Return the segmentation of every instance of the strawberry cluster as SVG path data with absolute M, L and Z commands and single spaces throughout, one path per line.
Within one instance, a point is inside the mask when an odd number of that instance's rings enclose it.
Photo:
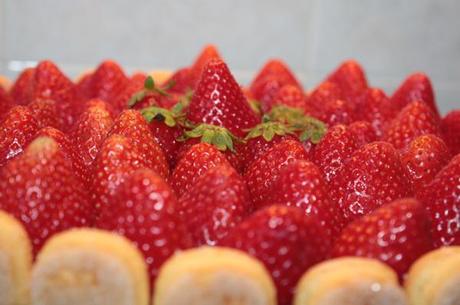
M 191 66 L 180 69 L 161 82 L 141 72 L 130 77 L 115 63 L 108 60 L 76 82 L 70 81 L 51 61 L 42 61 L 34 68 L 24 70 L 10 89 L 0 88 L 0 209 L 7 211 L 23 223 L 31 239 L 36 254 L 47 239 L 55 233 L 75 227 L 94 227 L 116 232 L 132 240 L 143 253 L 153 282 L 162 263 L 176 251 L 203 245 L 218 245 L 240 249 L 259 259 L 269 270 L 277 286 L 279 304 L 290 304 L 294 288 L 300 276 L 311 266 L 330 257 L 359 256 L 379 259 L 395 269 L 402 279 L 412 263 L 423 254 L 437 247 L 460 244 L 460 110 L 453 111 L 443 118 L 439 115 L 429 77 L 421 73 L 411 74 L 389 98 L 382 90 L 370 86 L 360 65 L 354 61 L 345 61 L 312 91 L 306 91 L 287 66 L 280 60 L 268 61 L 247 88 L 239 85 L 215 48 L 208 45 Z

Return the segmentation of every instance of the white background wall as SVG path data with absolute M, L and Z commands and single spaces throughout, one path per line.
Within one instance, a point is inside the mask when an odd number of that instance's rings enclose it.
M 254 1 L 234 0 L 158 1 L 90 0 L 0 0 L 0 73 L 15 77 L 15 61 L 34 61 L 46 58 L 54 59 L 67 73 L 74 75 L 106 58 L 116 59 L 128 69 L 174 68 L 189 64 L 204 43 L 216 43 L 231 67 L 243 83 L 270 57 L 282 57 L 299 73 L 307 88 L 312 88 L 332 69 L 344 59 L 355 58 L 365 66 L 372 85 L 382 87 L 390 93 L 407 74 L 419 70 L 429 73 L 434 83 L 439 103 L 443 112 L 460 106 L 460 1 L 452 0 L 347 0 L 266 0 Z

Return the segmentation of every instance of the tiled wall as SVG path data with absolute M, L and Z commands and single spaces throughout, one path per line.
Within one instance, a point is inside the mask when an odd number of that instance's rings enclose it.
M 86 67 L 93 66 L 106 57 L 120 61 L 128 69 L 175 68 L 189 63 L 204 43 L 211 42 L 217 44 L 232 68 L 243 82 L 269 57 L 282 57 L 299 73 L 308 89 L 316 84 L 343 59 L 356 58 L 365 66 L 371 83 L 390 92 L 409 73 L 418 70 L 424 71 L 432 77 L 443 112 L 460 107 L 460 17 L 460 1 L 452 0 L 347 0 L 266 0 L 262 1 L 234 0 L 218 1 L 214 0 L 176 1 L 80 0 L 76 1 L 42 0 L 0 0 L 0 73 L 15 77 L 16 61 L 32 61 L 49 58 L 58 62 L 68 74 L 74 75 Z

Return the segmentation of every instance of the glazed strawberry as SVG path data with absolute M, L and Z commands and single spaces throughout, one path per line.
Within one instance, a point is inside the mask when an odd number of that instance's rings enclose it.
M 359 147 L 377 140 L 377 136 L 375 130 L 371 124 L 371 123 L 364 121 L 356 121 L 351 124 L 347 126 L 348 130 L 355 136 L 355 139 L 358 146 Z
M 439 112 L 436 105 L 432 85 L 430 79 L 426 75 L 422 73 L 415 73 L 408 76 L 400 86 L 393 94 L 391 98 L 391 102 L 398 110 L 402 109 L 410 103 L 414 101 L 422 101 L 428 105 L 438 119 L 439 117 Z
M 133 110 L 124 110 L 115 121 L 108 135 L 119 134 L 128 137 L 138 146 L 139 152 L 146 161 L 152 164 L 154 170 L 165 179 L 169 177 L 169 167 L 163 151 L 154 139 L 150 131 L 148 124 L 140 112 Z
M 97 228 L 113 231 L 125 236 L 136 244 L 140 251 L 144 254 L 145 260 L 148 265 L 152 286 L 162 263 L 178 250 L 187 248 L 191 246 L 191 241 L 180 218 L 177 200 L 173 192 L 162 178 L 150 169 L 140 169 L 129 174 L 118 188 L 109 206 L 102 207 L 97 224 Z
M 122 110 L 121 105 L 115 105 L 118 98 L 124 91 L 129 82 L 129 80 L 119 65 L 113 61 L 108 60 L 101 63 L 94 72 L 91 77 L 90 83 L 88 85 L 87 92 L 84 94 L 87 99 L 96 98 L 102 99 L 112 105 L 115 109 L 118 112 Z
M 197 178 L 192 187 L 182 195 L 179 201 L 179 209 L 186 227 L 193 237 L 196 246 L 203 245 L 214 245 L 220 240 L 225 237 L 230 230 L 236 226 L 251 213 L 253 209 L 247 188 L 242 178 L 233 168 L 224 164 L 213 167 Z
M 436 246 L 460 245 L 460 196 L 457 194 L 460 187 L 460 155 L 456 155 L 436 176 L 432 182 L 426 186 L 425 190 L 418 197 L 424 204 L 431 218 L 433 235 Z
M 389 125 L 384 134 L 383 140 L 393 144 L 396 149 L 404 149 L 412 140 L 421 135 L 426 134 L 431 134 L 440 135 L 440 121 L 427 105 L 426 103 L 420 101 L 416 101 L 409 104 L 402 109 L 396 117 Z
M 106 103 L 98 99 L 93 99 L 87 107 L 79 117 L 74 126 L 70 134 L 76 149 L 83 159 L 85 166 L 90 166 L 95 159 L 101 145 L 113 124 L 113 119 L 111 113 L 106 107 Z
M 293 131 L 288 128 L 285 124 L 278 122 L 265 122 L 255 126 L 254 128 L 250 130 L 246 138 L 246 143 L 241 146 L 239 153 L 243 164 L 243 173 L 247 167 L 268 150 L 275 145 L 286 139 L 296 140 Z
M 88 220 L 92 210 L 83 184 L 74 174 L 70 159 L 53 139 L 46 137 L 39 137 L 30 144 L 23 154 L 12 160 L 0 171 L 0 207 L 13 215 L 18 219 L 22 221 L 32 241 L 34 254 L 37 253 L 47 238 L 60 231 L 75 227 L 89 225 Z
M 332 74 L 328 76 L 327 81 L 335 83 L 340 87 L 343 95 L 346 101 L 354 105 L 358 104 L 361 97 L 364 93 L 368 87 L 366 77 L 364 72 L 361 66 L 357 62 L 352 60 L 349 60 L 342 63 Z
M 211 168 L 221 165 L 231 166 L 224 155 L 212 145 L 205 143 L 199 143 L 194 145 L 179 159 L 175 168 L 171 176 L 170 183 L 175 192 L 179 196 L 190 190 L 198 177 L 202 175 Z
M 199 81 L 206 65 L 212 60 L 223 60 L 219 53 L 217 49 L 214 45 L 208 45 L 204 47 L 204 48 L 195 60 L 192 66 L 190 67 L 188 79 L 190 85 L 190 89 L 194 89 Z
M 22 71 L 19 75 L 12 87 L 10 91 L 10 94 L 15 104 L 20 105 L 25 105 L 29 103 L 32 95 L 32 91 L 33 89 L 31 85 L 33 81 L 35 73 L 35 68 L 27 68 Z
M 384 142 L 375 142 L 365 145 L 354 152 L 350 158 L 336 174 L 336 176 L 331 182 L 331 191 L 332 199 L 339 205 L 346 220 L 351 221 L 369 213 L 384 204 L 400 198 L 408 197 L 412 194 L 409 183 L 406 179 L 403 167 L 398 153 L 391 144 Z
M 272 203 L 267 200 L 268 196 L 268 192 L 272 187 L 274 182 L 278 179 L 281 169 L 296 160 L 304 160 L 308 159 L 306 151 L 299 142 L 287 139 L 273 146 L 250 165 L 246 171 L 244 177 L 251 195 L 251 197 L 256 209 Z
M 406 174 L 412 184 L 412 188 L 416 194 L 423 190 L 428 183 L 432 181 L 438 172 L 450 161 L 451 155 L 449 150 L 443 140 L 436 136 L 431 134 L 427 135 L 423 135 L 416 138 L 409 144 L 406 151 L 402 153 L 401 159 L 402 163 L 405 168 Z
M 32 101 L 39 98 L 46 99 L 51 99 L 55 101 L 60 121 L 60 125 L 63 130 L 67 130 L 74 123 L 76 114 L 78 111 L 79 106 L 75 87 L 71 80 L 64 75 L 55 64 L 50 61 L 41 61 L 35 69 L 33 81 L 31 85 L 33 89 L 32 94 L 28 102 Z
M 349 130 L 345 125 L 336 125 L 330 128 L 329 128 L 325 136 L 315 148 L 314 153 L 314 161 L 324 173 L 326 181 L 330 182 L 334 179 L 338 172 L 343 166 L 345 162 L 349 159 L 354 151 L 359 148 L 359 144 L 354 133 Z
M 241 89 L 231 74 L 226 64 L 219 60 L 211 60 L 205 67 L 196 88 L 188 109 L 187 118 L 194 123 L 205 123 L 224 127 L 228 129 L 237 136 L 244 136 L 246 130 L 256 125 L 259 121 L 259 119 L 252 110 L 242 92 Z
M 454 155 L 460 153 L 460 110 L 455 110 L 450 112 L 442 119 L 441 126 L 444 139 L 449 148 Z
M 67 135 L 61 131 L 52 127 L 46 127 L 39 130 L 34 136 L 34 138 L 41 137 L 48 137 L 52 139 L 57 143 L 59 147 L 71 161 L 73 172 L 75 176 L 85 183 L 86 186 L 90 184 L 89 176 L 89 172 L 84 163 L 82 157 L 78 153 L 76 148 Z
M 13 101 L 11 97 L 10 97 L 8 93 L 4 88 L 0 86 L 0 120 L 5 116 L 8 111 L 13 105 Z
M 370 122 L 376 133 L 379 138 L 382 136 L 387 124 L 397 113 L 394 108 L 390 101 L 386 95 L 381 89 L 373 88 L 368 88 L 362 98 L 360 106 L 357 110 L 358 112 L 358 117 L 362 120 Z
M 227 235 L 219 245 L 240 249 L 255 257 L 265 264 L 272 276 L 278 291 L 278 305 L 289 305 L 297 282 L 300 277 L 308 268 L 324 259 L 329 247 L 329 238 L 317 219 L 312 215 L 306 216 L 303 211 L 295 207 L 271 206 L 256 212 L 250 216 Z
M 302 87 L 289 68 L 285 63 L 278 59 L 274 59 L 268 61 L 259 72 L 251 84 L 250 90 L 255 99 L 261 102 L 262 110 L 265 112 L 269 110 L 271 104 L 273 104 L 273 100 L 278 91 L 285 85 L 292 85 L 297 87 L 303 91 Z
M 129 174 L 140 168 L 146 168 L 154 170 L 156 165 L 154 160 L 145 157 L 141 150 L 141 144 L 137 144 L 134 140 L 125 136 L 117 134 L 114 134 L 105 139 L 93 164 L 92 183 L 91 189 L 96 210 L 96 217 L 98 217 L 100 210 L 110 206 L 117 189 L 123 182 Z
M 337 225 L 341 222 L 337 209 L 330 199 L 328 186 L 323 176 L 323 172 L 313 163 L 305 160 L 297 160 L 287 165 L 281 169 L 277 180 L 273 182 L 272 187 L 268 192 L 268 201 L 276 204 L 299 207 L 307 214 L 315 215 L 323 226 L 323 230 L 327 231 L 329 235 L 334 236 L 339 232 L 341 225 Z
M 9 160 L 21 153 L 22 153 L 25 147 L 30 141 L 38 130 L 39 128 L 38 123 L 33 116 L 30 110 L 24 106 L 16 106 L 11 109 L 0 123 L 0 166 L 4 165 Z
M 345 256 L 359 256 L 372 258 L 380 260 L 393 268 L 399 275 L 401 279 L 415 260 L 427 252 L 433 249 L 433 242 L 430 231 L 430 220 L 422 204 L 414 199 L 407 198 L 400 199 L 384 205 L 371 213 L 356 220 L 345 227 L 341 234 L 334 244 L 332 251 L 332 257 Z
M 302 90 L 297 86 L 289 84 L 281 87 L 275 95 L 271 103 L 265 104 L 264 103 L 265 109 L 261 109 L 265 112 L 270 111 L 273 105 L 280 105 L 278 104 L 284 105 L 295 108 L 304 109 L 305 105 L 306 97 Z
M 57 106 L 55 101 L 50 99 L 43 99 L 39 98 L 31 102 L 28 106 L 32 114 L 36 120 L 40 128 L 48 127 L 52 127 L 60 129 L 60 123 L 58 117 L 58 111 Z

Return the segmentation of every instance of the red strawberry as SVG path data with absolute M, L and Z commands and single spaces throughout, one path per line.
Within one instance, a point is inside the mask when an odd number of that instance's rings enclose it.
M 405 106 L 392 122 L 389 125 L 384 134 L 383 139 L 384 140 L 394 145 L 395 148 L 402 149 L 408 145 L 412 140 L 421 135 L 430 134 L 440 135 L 440 121 L 425 103 L 420 101 L 416 101 Z
M 342 63 L 332 74 L 328 76 L 327 81 L 335 83 L 340 87 L 344 97 L 346 101 L 354 105 L 359 104 L 360 97 L 364 94 L 368 86 L 365 74 L 361 66 L 357 62 L 352 60 L 349 60 Z
M 401 161 L 398 153 L 391 144 L 384 142 L 374 142 L 365 145 L 353 153 L 351 157 L 342 167 L 331 182 L 332 197 L 339 205 L 346 220 L 351 221 L 361 216 L 369 213 L 385 203 L 401 198 L 411 196 L 411 192 L 409 183 L 406 179 Z
M 120 184 L 109 206 L 103 207 L 97 223 L 98 228 L 113 231 L 125 236 L 135 243 L 144 256 L 149 270 L 152 285 L 163 262 L 180 249 L 188 248 L 191 244 L 188 234 L 180 218 L 177 200 L 173 192 L 164 180 L 153 171 L 146 169 L 139 169 L 126 177 L 125 181 Z
M 329 126 L 333 126 L 339 124 L 343 124 L 347 125 L 351 123 L 356 120 L 356 116 L 355 111 L 353 106 L 350 102 L 342 100 L 335 100 L 329 102 L 325 104 L 319 114 L 318 118 L 324 122 Z
M 80 76 L 79 76 L 75 86 L 77 93 L 78 98 L 83 101 L 89 99 L 92 94 L 92 87 L 91 89 L 92 83 L 92 78 L 94 71 L 86 71 Z
M 144 84 L 147 77 L 144 73 L 136 73 L 128 80 L 126 85 L 123 90 L 116 98 L 114 102 L 114 106 L 118 111 L 122 111 L 124 109 L 128 108 L 128 104 L 133 95 L 140 91 L 144 89 Z M 144 108 L 139 105 L 138 108 Z
M 275 206 L 270 206 L 254 213 L 240 224 L 223 239 L 220 245 L 240 249 L 255 257 L 265 264 L 272 276 L 278 291 L 278 305 L 291 305 L 292 296 L 297 282 L 301 276 L 308 268 L 324 259 L 330 245 L 329 238 L 317 220 L 312 216 L 306 216 L 303 211 L 295 207 Z
M 302 87 L 288 66 L 282 60 L 276 59 L 271 59 L 273 60 L 268 60 L 262 68 L 254 79 L 252 83 L 251 87 L 265 78 L 269 76 L 278 76 L 286 84 L 292 84 L 297 86 L 300 88 Z M 253 88 L 250 89 L 253 91 Z
M 276 94 L 284 85 L 292 85 L 297 87 L 303 91 L 302 87 L 289 68 L 285 63 L 280 60 L 275 59 L 273 60 L 269 60 L 263 67 L 253 81 L 250 87 L 250 90 L 255 99 L 261 102 L 263 112 L 269 110 L 269 105 L 271 105 Z
M 253 112 L 236 81 L 231 74 L 226 64 L 219 60 L 213 60 L 208 62 L 204 69 L 189 106 L 187 114 L 187 118 L 191 121 L 197 123 L 205 123 L 224 127 L 228 129 L 237 136 L 244 136 L 245 130 L 254 126 L 259 122 L 259 118 Z
M 55 101 L 50 99 L 43 99 L 39 98 L 27 105 L 36 120 L 40 128 L 48 127 L 52 127 L 60 129 L 60 123 L 58 117 L 58 111 L 57 106 Z
M 278 143 L 279 143 L 286 139 L 296 140 L 290 129 L 284 124 L 277 122 L 267 122 L 256 125 L 247 135 L 245 144 L 241 145 L 239 153 L 243 164 L 243 168 L 242 171 L 245 172 L 246 168 L 269 149 Z
M 31 85 L 33 83 L 35 75 L 35 68 L 27 68 L 22 71 L 18 77 L 10 90 L 10 94 L 15 104 L 21 105 L 25 105 L 29 103 L 33 88 Z
M 314 161 L 324 173 L 327 182 L 332 181 L 348 159 L 359 146 L 357 139 L 354 133 L 349 130 L 345 125 L 335 125 L 329 129 L 324 137 L 315 148 L 314 153 Z
M 273 105 L 285 105 L 289 107 L 297 108 L 301 109 L 305 109 L 305 105 L 306 97 L 302 90 L 297 86 L 289 84 L 281 87 L 275 95 L 271 103 L 263 104 L 265 107 L 265 109 L 261 109 L 265 112 L 270 111 Z
M 78 111 L 79 106 L 75 87 L 71 80 L 64 75 L 55 64 L 49 61 L 41 61 L 35 69 L 34 76 L 32 85 L 33 89 L 32 94 L 28 102 L 32 101 L 39 98 L 46 99 L 51 99 L 55 101 L 60 121 L 60 125 L 63 130 L 68 130 L 75 120 L 75 116 Z
M 9 111 L 0 123 L 0 167 L 18 154 L 22 153 L 25 147 L 30 141 L 38 130 L 39 128 L 38 123 L 33 116 L 30 110 L 24 106 L 15 106 Z
M 155 165 L 153 160 L 149 158 L 145 158 L 144 154 L 139 150 L 143 148 L 132 139 L 122 135 L 114 134 L 106 139 L 101 146 L 93 165 L 92 194 L 98 216 L 100 210 L 110 206 L 117 189 L 123 182 L 129 174 L 141 168 L 155 169 Z
M 255 205 L 256 209 L 272 203 L 267 201 L 268 195 L 268 191 L 273 187 L 273 183 L 278 179 L 281 169 L 296 160 L 305 160 L 309 158 L 305 150 L 299 142 L 287 139 L 273 146 L 256 160 L 248 167 L 244 177 L 251 195 L 252 200 Z
M 238 173 L 242 173 L 244 164 L 242 159 L 240 149 L 241 151 L 242 144 L 237 143 L 233 143 L 232 139 L 233 152 L 226 144 L 219 148 L 213 140 L 203 139 L 203 135 L 198 136 L 200 137 L 194 138 L 190 138 L 185 141 L 180 143 L 182 143 L 179 149 L 176 153 L 175 158 L 175 163 L 179 160 L 195 145 L 202 142 L 211 144 L 221 152 L 225 156 L 227 160 L 230 164 Z M 216 134 L 222 134 L 228 132 L 224 127 L 225 132 L 217 131 L 212 138 L 215 139 L 220 137 Z M 211 130 L 215 129 L 216 126 L 208 125 L 206 126 L 210 128 L 207 130 Z M 191 131 L 185 131 L 185 134 L 189 133 Z M 201 125 L 206 125 L 205 123 Z
M 14 104 L 12 99 L 9 95 L 7 91 L 0 86 L 0 121 L 5 116 L 8 111 L 13 105 Z
M 386 125 L 396 114 L 393 107 L 390 103 L 389 99 L 381 89 L 368 88 L 362 98 L 361 104 L 359 108 L 357 109 L 360 119 L 370 122 L 376 133 L 379 138 L 383 135 Z
M 195 60 L 189 71 L 188 79 L 191 89 L 194 89 L 200 79 L 204 69 L 207 64 L 212 60 L 223 60 L 219 53 L 217 49 L 214 45 L 206 45 L 199 55 Z
M 279 177 L 272 185 L 272 187 L 268 192 L 269 201 L 275 204 L 290 206 L 295 206 L 301 209 L 307 214 L 315 215 L 320 220 L 324 230 L 333 236 L 338 233 L 341 226 L 337 225 L 341 222 L 340 216 L 336 208 L 332 203 L 329 197 L 328 183 L 324 180 L 323 173 L 318 167 L 311 162 L 303 160 L 298 160 L 287 165 L 280 170 Z
M 322 110 L 326 104 L 339 100 L 343 99 L 343 94 L 340 87 L 336 83 L 325 81 L 319 85 L 316 89 L 311 92 L 306 101 L 306 112 L 314 116 L 319 116 Z
M 90 185 L 89 177 L 90 179 L 88 170 L 85 166 L 83 160 L 76 150 L 76 148 L 66 134 L 65 134 L 59 130 L 52 127 L 46 127 L 41 129 L 35 134 L 34 138 L 41 137 L 48 137 L 52 139 L 57 143 L 59 147 L 66 155 L 71 161 L 74 175 L 76 176 L 87 185 Z
M 18 219 L 22 221 L 32 241 L 34 254 L 37 253 L 47 238 L 60 231 L 75 227 L 89 225 L 88 220 L 92 210 L 83 184 L 74 174 L 70 159 L 53 139 L 46 137 L 39 137 L 30 144 L 23 154 L 12 160 L 0 171 L 0 207 L 13 215 Z
M 401 279 L 415 260 L 425 253 L 433 249 L 433 243 L 430 231 L 430 223 L 429 218 L 422 204 L 415 199 L 408 198 L 397 200 L 384 205 L 371 213 L 361 218 L 354 221 L 347 226 L 336 241 L 332 250 L 332 257 L 345 256 L 358 256 L 378 259 L 392 267 L 399 275 Z
M 196 245 L 214 245 L 221 239 L 226 236 L 229 231 L 237 225 L 252 212 L 252 205 L 247 188 L 243 180 L 233 168 L 224 164 L 211 168 L 199 177 L 188 191 L 183 194 L 179 201 L 180 211 L 184 222 L 194 239 Z
M 409 144 L 406 151 L 402 153 L 401 160 L 406 171 L 406 175 L 409 179 L 412 185 L 412 188 L 416 194 L 423 190 L 428 183 L 432 181 L 438 172 L 449 162 L 451 155 L 449 150 L 443 140 L 434 135 L 428 134 L 430 135 L 423 135 L 416 138 Z
M 113 61 L 108 60 L 101 63 L 94 72 L 91 77 L 90 83 L 88 85 L 88 92 L 86 95 L 86 99 L 94 98 L 98 98 L 107 102 L 113 106 L 117 112 L 122 111 L 121 105 L 116 105 L 118 98 L 124 91 L 129 82 L 129 80 L 119 65 Z
M 441 126 L 444 138 L 446 143 L 453 154 L 457 154 L 460 153 L 460 110 L 455 110 L 450 112 L 442 119 Z
M 415 73 L 408 76 L 400 86 L 393 94 L 391 98 L 391 104 L 393 104 L 395 108 L 399 110 L 402 109 L 410 103 L 414 101 L 421 101 L 428 105 L 428 106 L 433 112 L 436 117 L 439 118 L 439 112 L 436 105 L 433 90 L 430 79 L 426 75 L 422 73 Z
M 192 86 L 190 76 L 191 69 L 187 67 L 176 70 L 171 76 L 163 85 L 169 84 L 173 83 L 175 85 L 169 90 L 172 92 L 176 93 L 183 94 L 187 92 L 187 90 L 193 89 Z
M 181 146 L 181 142 L 177 140 L 183 133 L 181 126 L 176 124 L 173 126 L 169 126 L 163 121 L 154 118 L 150 121 L 149 126 L 153 136 L 164 152 L 170 166 L 170 168 L 174 168 L 177 159 L 177 155 L 179 150 Z
M 436 176 L 431 183 L 427 185 L 424 192 L 418 196 L 425 206 L 431 218 L 433 235 L 436 246 L 460 245 L 460 198 L 459 194 L 460 184 L 460 155 L 456 155 Z
M 117 134 L 126 136 L 133 140 L 133 141 L 138 147 L 139 151 L 144 159 L 152 165 L 154 170 L 161 176 L 166 179 L 169 177 L 169 167 L 163 151 L 154 139 L 150 131 L 148 124 L 140 112 L 133 110 L 124 110 L 119 116 L 114 123 L 108 135 Z
M 347 127 L 349 132 L 351 132 L 355 137 L 356 142 L 358 146 L 359 147 L 377 140 L 377 136 L 375 130 L 372 126 L 371 123 L 364 121 L 355 121 Z
M 88 106 L 79 117 L 71 133 L 71 138 L 78 152 L 81 156 L 86 166 L 90 166 L 95 159 L 101 145 L 113 124 L 113 119 L 111 114 L 102 100 L 97 99 L 93 99 Z
M 190 189 L 198 178 L 211 168 L 221 165 L 225 165 L 230 166 L 230 165 L 225 156 L 218 150 L 214 146 L 207 143 L 199 143 L 192 146 L 179 160 L 172 174 L 170 181 L 171 186 L 175 191 L 178 196 L 179 196 L 190 190 Z

